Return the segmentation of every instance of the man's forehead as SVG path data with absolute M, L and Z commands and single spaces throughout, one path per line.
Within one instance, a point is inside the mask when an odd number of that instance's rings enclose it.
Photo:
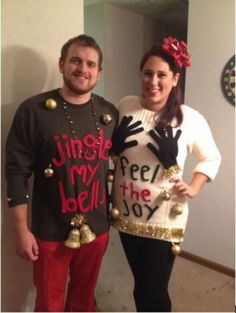
M 69 47 L 68 52 L 68 56 L 77 55 L 82 56 L 80 57 L 92 58 L 98 60 L 99 56 L 97 51 L 92 47 L 83 46 L 79 44 L 73 44 Z

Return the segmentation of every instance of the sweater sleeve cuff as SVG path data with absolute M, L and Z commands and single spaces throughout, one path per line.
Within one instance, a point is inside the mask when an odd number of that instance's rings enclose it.
M 24 177 L 18 176 L 10 176 L 12 177 L 7 177 L 7 198 L 8 206 L 11 207 L 22 204 L 28 204 L 30 196 L 29 198 L 29 195 L 28 190 L 27 181 Z
M 201 173 L 207 176 L 210 179 L 207 181 L 213 181 L 215 178 L 216 174 L 217 174 L 220 163 L 220 160 L 217 165 L 215 162 L 214 166 L 209 162 L 200 163 L 194 167 L 193 173 Z

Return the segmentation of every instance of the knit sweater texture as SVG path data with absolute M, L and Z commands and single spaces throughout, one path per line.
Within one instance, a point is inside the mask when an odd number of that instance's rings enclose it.
M 113 192 L 113 196 L 114 206 L 118 208 L 121 213 L 119 219 L 113 223 L 114 227 L 120 231 L 140 236 L 160 239 L 175 242 L 179 242 L 183 241 L 188 215 L 188 205 L 186 196 L 178 196 L 172 192 L 173 183 L 170 183 L 168 179 L 163 179 L 164 168 L 153 153 L 146 146 L 150 142 L 157 145 L 149 134 L 149 130 L 154 129 L 156 113 L 142 107 L 140 103 L 140 97 L 134 96 L 127 96 L 120 101 L 119 106 L 120 121 L 123 116 L 133 116 L 132 124 L 137 121 L 142 121 L 143 131 L 133 136 L 128 137 L 126 141 L 137 140 L 139 145 L 126 149 L 120 156 L 116 168 L 115 180 Z M 173 128 L 173 135 L 175 135 L 177 130 L 181 129 L 182 133 L 178 141 L 178 151 L 177 162 L 182 171 L 177 175 L 182 178 L 186 157 L 191 154 L 196 157 L 196 162 L 192 173 L 202 173 L 208 177 L 208 181 L 212 181 L 216 175 L 221 161 L 221 157 L 212 135 L 211 131 L 205 118 L 196 110 L 186 105 L 182 105 L 183 119 L 182 124 L 178 127 Z M 163 189 L 172 191 L 170 200 L 162 200 Z M 178 214 L 173 213 L 173 205 L 177 205 L 181 207 L 182 213 Z
M 71 228 L 70 222 L 76 212 L 86 215 L 88 224 L 93 232 L 97 235 L 104 233 L 109 229 L 107 193 L 108 193 L 107 178 L 109 155 L 111 147 L 111 137 L 118 118 L 118 113 L 116 108 L 101 97 L 94 95 L 96 116 L 92 116 L 91 101 L 81 105 L 74 105 L 67 102 L 67 119 L 63 105 L 64 100 L 56 89 L 35 96 L 23 102 L 19 107 L 15 115 L 7 141 L 6 150 L 6 171 L 8 202 L 10 207 L 22 204 L 32 205 L 32 231 L 35 236 L 44 240 L 62 241 L 66 239 Z M 44 105 L 48 99 L 54 99 L 58 106 L 51 111 Z M 32 203 L 29 194 L 28 180 L 33 173 L 33 181 Z M 112 121 L 107 125 L 101 120 L 104 113 L 112 116 Z M 48 177 L 45 173 L 45 169 L 53 169 L 53 175 Z M 94 148 L 99 140 L 99 147 L 94 154 Z M 72 133 L 73 129 L 77 132 L 77 140 Z M 96 119 L 100 129 L 99 134 L 96 124 Z M 71 119 L 73 124 L 72 128 L 70 123 Z

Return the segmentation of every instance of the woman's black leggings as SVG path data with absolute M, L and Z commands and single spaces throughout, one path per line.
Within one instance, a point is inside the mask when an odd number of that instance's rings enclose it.
M 168 285 L 172 270 L 175 258 L 171 250 L 172 245 L 171 242 L 155 239 L 147 238 L 126 234 L 120 232 L 120 237 L 126 256 L 134 277 L 134 296 L 137 312 L 171 312 L 171 302 L 168 291 Z

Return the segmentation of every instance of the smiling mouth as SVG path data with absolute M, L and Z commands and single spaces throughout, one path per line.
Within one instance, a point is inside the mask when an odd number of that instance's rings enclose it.
M 155 95 L 158 93 L 160 93 L 160 89 L 148 89 L 148 92 L 149 94 L 154 96 Z
M 74 75 L 75 79 L 81 81 L 85 81 L 89 78 L 84 76 L 78 75 Z

